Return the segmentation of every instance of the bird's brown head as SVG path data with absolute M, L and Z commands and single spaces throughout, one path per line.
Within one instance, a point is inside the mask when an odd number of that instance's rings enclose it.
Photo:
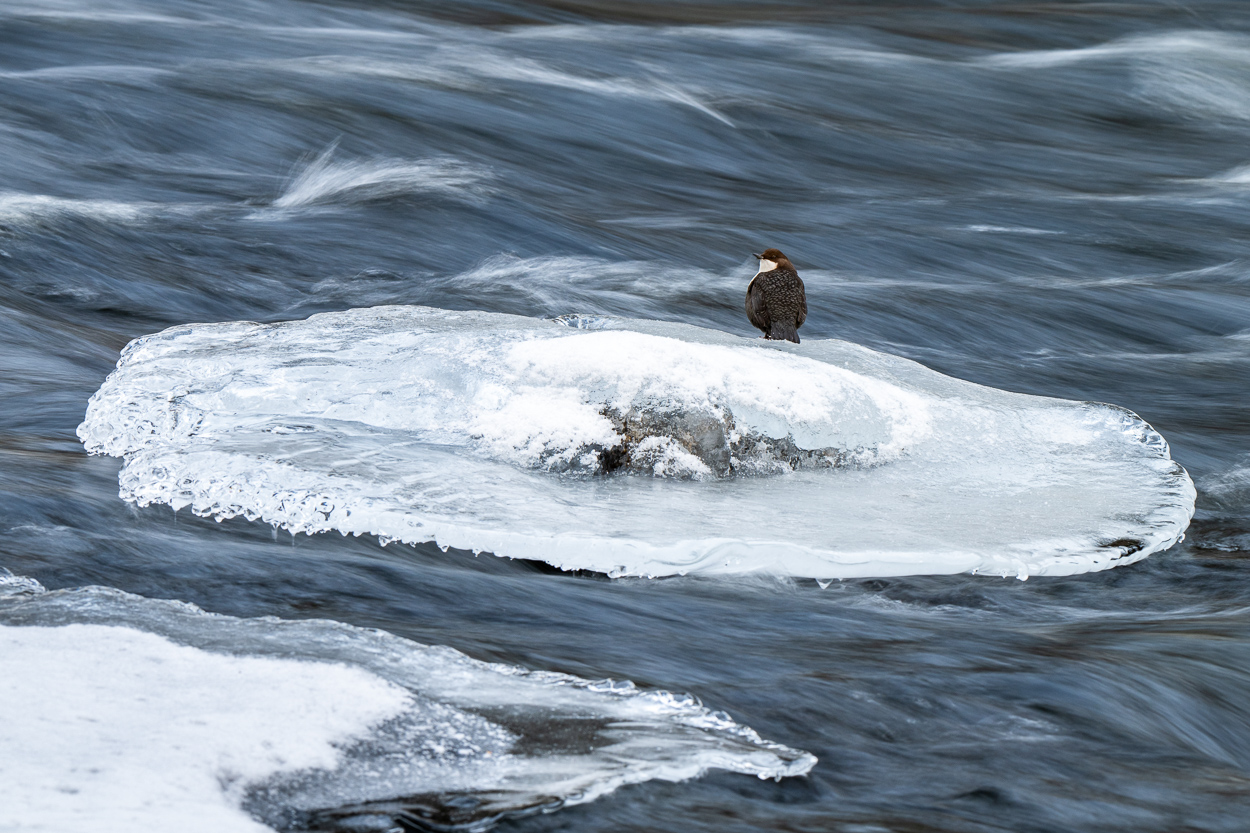
M 761 271 L 770 271 L 777 268 L 785 268 L 794 270 L 794 266 L 784 254 L 779 250 L 775 248 L 769 248 L 760 253 L 752 255 L 761 261 Z

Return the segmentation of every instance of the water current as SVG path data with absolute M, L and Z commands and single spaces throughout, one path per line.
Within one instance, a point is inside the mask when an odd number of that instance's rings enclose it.
M 15 0 L 0 5 L 0 569 L 0 779 L 23 798 L 0 807 L 0 828 L 355 830 L 485 828 L 507 831 L 1245 831 L 1250 805 L 1250 8 L 1239 2 L 631 2 L 627 0 L 222 0 Z M 626 436 L 634 400 L 596 399 L 592 440 L 516 442 L 477 423 L 482 398 L 445 396 L 411 425 L 369 420 L 376 398 L 404 390 L 399 367 L 441 368 L 446 344 L 368 341 L 379 320 L 353 312 L 360 329 L 189 328 L 127 352 L 129 367 L 173 344 L 159 385 L 101 388 L 131 340 L 185 324 L 286 321 L 380 305 L 402 305 L 390 318 L 476 310 L 553 337 L 523 343 L 594 345 L 524 364 L 600 391 L 635 372 L 622 355 L 687 370 L 750 355 L 778 379 L 804 361 L 862 362 L 1002 417 L 979 444 L 971 419 L 931 456 L 910 445 L 908 398 L 861 384 L 883 421 L 819 428 L 827 460 L 872 463 L 852 472 L 803 471 L 733 483 L 733 465 L 671 453 L 625 473 L 563 471 Z M 327 506 L 314 524 L 279 470 L 301 448 L 324 480 L 364 473 L 408 499 L 496 513 L 526 544 L 495 557 L 483 538 L 394 533 L 386 520 L 352 527 Z M 688 539 L 744 524 L 770 530 L 741 569 L 612 568 L 576 548 L 587 528 L 633 542 L 625 489 L 679 468 L 686 480 L 646 482 Z M 809 538 L 862 532 L 861 514 L 907 541 L 911 560 L 962 550 L 972 529 L 979 559 L 914 570 L 768 569 L 770 548 Z M 758 250 L 784 250 L 806 281 L 810 310 L 800 345 L 764 355 L 741 305 Z M 1104 458 L 1070 455 L 1066 430 L 1025 418 L 1006 392 L 1119 405 L 1155 429 L 1102 406 L 1035 405 L 1129 427 L 1168 486 L 1129 487 L 1144 468 L 1117 444 Z M 1061 536 L 1060 508 L 1091 514 L 1079 546 L 1113 554 L 1066 577 L 1016 559 L 1013 535 Z M 84 421 L 97 390 L 125 408 L 196 406 L 200 423 Z M 496 342 L 480 341 L 502 390 L 498 413 L 538 418 Z M 130 769 L 86 776 L 75 757 L 177 773 L 126 805 Z M 523 485 L 493 506 L 488 488 L 471 507 L 444 498 L 480 469 Z M 551 528 L 509 512 L 537 483 L 559 483 Z M 378 433 L 402 429 L 448 445 L 442 469 Z M 909 498 L 909 464 L 930 487 L 957 470 L 941 505 L 882 503 Z M 304 353 L 229 353 L 280 332 L 304 333 Z M 869 485 L 816 501 L 810 493 L 841 474 Z M 308 402 L 324 394 L 338 422 L 300 422 Z M 1054 497 L 1006 500 L 1035 471 Z M 227 423 L 255 402 L 284 421 Z M 1028 454 L 994 456 L 1009 422 Z M 893 356 L 995 391 L 977 394 Z M 740 396 L 735 426 L 766 425 Z M 491 460 L 454 450 L 465 436 L 486 444 Z M 664 525 L 635 530 L 647 547 L 667 540 Z M 108 723 L 94 747 L 74 727 Z M 737 487 L 750 509 L 710 499 Z M 1101 502 L 1121 486 L 1138 503 Z

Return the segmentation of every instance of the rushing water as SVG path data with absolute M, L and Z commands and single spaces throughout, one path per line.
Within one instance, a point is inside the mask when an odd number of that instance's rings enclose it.
M 0 11 L 0 563 L 53 589 L 96 584 L 241 617 L 327 618 L 518 666 L 693 694 L 770 740 L 817 756 L 809 776 L 766 781 L 720 772 L 682 783 L 640 783 L 557 813 L 505 820 L 499 830 L 1242 831 L 1250 811 L 1250 12 L 1242 2 L 1026 3 L 512 2 L 77 0 L 13 1 Z M 1184 544 L 1108 572 L 1024 581 L 969 575 L 818 582 L 784 577 L 616 579 L 452 550 L 325 534 L 294 537 L 239 518 L 218 523 L 156 506 L 139 510 L 118 498 L 119 460 L 87 456 L 74 431 L 129 340 L 184 322 L 279 321 L 386 303 L 547 317 L 580 312 L 657 319 L 752 335 L 740 304 L 756 250 L 782 248 L 806 279 L 811 309 L 803 342 L 834 337 L 918 361 L 944 374 L 1010 391 L 1120 404 L 1161 431 L 1198 487 L 1197 513 Z

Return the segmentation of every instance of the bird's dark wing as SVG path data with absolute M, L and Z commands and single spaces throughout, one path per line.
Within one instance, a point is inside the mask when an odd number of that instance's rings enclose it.
M 797 282 L 799 299 L 800 299 L 800 307 L 797 319 L 796 327 L 803 325 L 807 316 L 808 310 L 805 291 L 805 287 L 801 279 L 796 274 L 795 278 Z
M 752 325 L 768 334 L 771 325 L 771 318 L 769 314 L 763 291 L 754 278 L 747 288 L 745 308 L 747 315 Z

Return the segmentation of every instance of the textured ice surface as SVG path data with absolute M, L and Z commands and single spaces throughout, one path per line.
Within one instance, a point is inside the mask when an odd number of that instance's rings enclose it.
M 813 756 L 761 740 L 754 732 L 684 696 L 475 661 L 455 651 L 327 621 L 244 619 L 207 614 L 186 603 L 152 600 L 100 587 L 45 593 L 30 581 L 0 580 L 0 776 L 6 798 L 0 802 L 0 829 L 122 831 L 387 830 L 397 818 L 480 829 L 502 814 L 588 801 L 627 782 L 688 779 L 712 767 L 769 777 L 803 774 L 815 763 Z
M 415 307 L 384 307 L 327 314 L 284 324 L 229 323 L 178 327 L 133 341 L 91 403 L 78 433 L 89 451 L 122 457 L 121 496 L 142 505 L 158 502 L 219 518 L 240 515 L 308 533 L 330 530 L 484 551 L 617 575 L 763 572 L 820 578 L 982 571 L 1002 575 L 1072 574 L 1134 561 L 1179 541 L 1193 511 L 1194 487 L 1157 432 L 1124 408 L 1007 393 L 946 377 L 906 360 L 835 340 L 785 345 L 683 325 L 586 316 L 549 320 Z

